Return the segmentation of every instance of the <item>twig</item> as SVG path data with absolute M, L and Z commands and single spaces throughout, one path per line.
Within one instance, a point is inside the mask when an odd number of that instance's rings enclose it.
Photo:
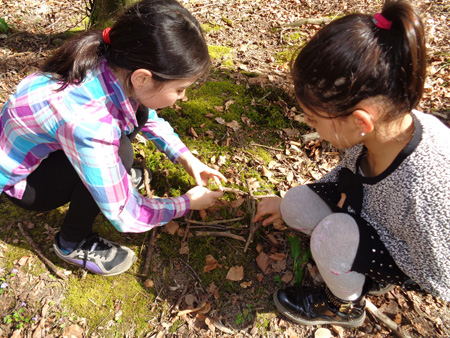
M 272 147 L 260 144 L 259 144 L 252 142 L 250 144 L 251 146 L 255 146 L 265 148 L 271 150 L 283 152 L 285 150 L 281 149 Z
M 189 280 L 188 280 L 180 296 L 177 301 L 172 307 L 169 312 L 173 313 L 174 311 L 178 311 L 180 303 L 181 303 L 182 299 L 186 293 L 189 287 Z
M 327 17 L 324 17 L 320 18 L 313 19 L 309 18 L 303 19 L 284 25 L 284 27 L 293 27 L 300 26 L 305 24 L 320 25 L 325 24 L 331 21 L 332 21 L 332 19 Z
M 261 225 L 261 222 L 254 223 L 253 221 L 255 214 L 256 205 L 256 201 L 251 190 L 250 184 L 249 183 L 247 179 L 246 178 L 246 183 L 249 194 L 248 205 L 249 209 L 251 213 L 250 224 L 250 231 L 246 244 L 244 248 L 244 253 L 246 253 L 250 244 L 253 240 L 254 235 Z
M 155 243 L 157 231 L 158 231 L 158 227 L 154 227 L 151 231 L 150 239 L 149 242 L 146 254 L 146 257 L 144 266 L 142 274 L 145 276 L 147 276 L 149 271 Z
M 40 258 L 49 268 L 56 275 L 60 278 L 66 281 L 67 277 L 67 276 L 56 268 L 56 267 L 42 252 L 38 246 L 33 240 L 23 227 L 21 222 L 17 222 L 17 225 L 24 238 L 25 238 L 28 243 L 33 249 Z
M 234 193 L 240 195 L 247 195 L 247 192 L 242 191 L 236 188 L 234 188 L 222 187 L 222 188 L 224 192 Z
M 199 286 L 202 291 L 205 292 L 202 287 L 201 284 L 201 280 L 195 271 L 187 262 L 182 259 L 177 257 L 176 259 L 182 262 L 190 269 L 194 276 L 197 280 L 199 282 Z
M 398 330 L 398 325 L 380 311 L 379 311 L 377 307 L 366 298 L 366 309 L 383 324 L 392 331 L 392 333 L 396 336 L 400 338 L 407 338 L 411 337 L 406 333 L 403 333 Z
M 182 241 L 182 243 L 186 241 L 188 239 L 188 235 L 191 222 L 192 223 L 194 223 L 195 222 L 191 219 L 193 214 L 193 210 L 191 210 L 187 218 L 185 218 L 186 223 L 186 227 L 184 235 Z
M 232 238 L 241 241 L 246 242 L 245 238 L 241 236 L 233 234 L 229 232 L 224 232 L 206 231 L 197 231 L 195 234 L 199 236 L 208 236 L 225 237 Z
M 189 223 L 203 225 L 207 226 L 210 225 L 217 225 L 218 221 L 205 222 L 192 220 L 190 218 Z M 223 220 L 220 220 L 220 223 L 229 223 L 239 221 L 245 218 L 246 217 L 240 217 L 236 218 Z

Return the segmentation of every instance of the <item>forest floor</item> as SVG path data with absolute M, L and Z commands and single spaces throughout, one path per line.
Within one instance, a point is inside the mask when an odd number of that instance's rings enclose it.
M 307 22 L 292 24 L 304 19 L 330 19 L 354 12 L 378 12 L 383 3 L 378 0 L 265 0 L 190 0 L 183 3 L 202 24 L 213 60 L 211 75 L 201 87 L 196 85 L 179 104 L 162 112 L 190 148 L 196 150 L 205 162 L 218 168 L 228 179 L 228 198 L 204 212 L 196 213 L 147 234 L 118 234 L 101 215 L 96 222 L 96 230 L 105 237 L 131 247 L 137 253 L 138 261 L 128 274 L 106 278 L 84 273 L 58 259 L 52 250 L 52 240 L 67 207 L 44 213 L 26 212 L 12 205 L 3 195 L 0 200 L 0 337 L 341 337 L 450 337 L 450 305 L 434 297 L 396 288 L 385 295 L 367 298 L 387 319 L 382 319 L 370 310 L 362 327 L 350 329 L 337 326 L 307 327 L 294 324 L 277 313 L 272 301 L 272 294 L 278 287 L 293 284 L 293 255 L 307 256 L 308 239 L 291 231 L 281 222 L 263 228 L 251 222 L 256 200 L 264 195 L 282 195 L 292 186 L 311 182 L 330 170 L 338 163 L 341 153 L 316 137 L 302 122 L 302 116 L 292 96 L 292 87 L 287 76 L 289 57 L 323 25 Z M 86 11 L 86 1 L 0 0 L 0 68 L 0 108 L 5 103 L 21 79 L 37 70 L 40 63 L 69 37 L 68 31 L 82 30 Z M 419 107 L 422 111 L 435 115 L 450 127 L 450 5 L 447 0 L 414 0 L 426 24 L 429 67 L 425 95 Z M 175 183 L 173 175 L 178 169 L 167 164 L 163 158 L 149 159 L 157 153 L 140 142 L 135 145 L 137 156 L 143 157 L 154 173 L 151 192 L 161 196 L 170 195 L 186 188 L 186 183 Z M 320 276 L 311 260 L 303 264 L 304 284 L 320 284 Z M 193 109 L 205 109 L 203 115 L 194 115 Z M 166 187 L 157 187 L 157 181 L 165 181 Z

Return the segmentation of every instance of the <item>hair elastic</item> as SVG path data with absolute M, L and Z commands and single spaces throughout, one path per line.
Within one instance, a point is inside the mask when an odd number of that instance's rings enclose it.
M 392 23 L 393 22 L 387 19 L 380 13 L 376 13 L 374 16 L 373 21 L 376 26 L 382 29 L 386 29 L 387 30 L 391 29 Z
M 110 45 L 111 43 L 110 37 L 109 35 L 111 28 L 109 27 L 105 29 L 104 29 L 102 34 L 103 40 L 107 45 Z

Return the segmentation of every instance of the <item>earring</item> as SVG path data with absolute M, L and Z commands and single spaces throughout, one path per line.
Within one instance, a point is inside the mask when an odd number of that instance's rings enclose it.
M 365 133 L 364 132 L 360 132 L 359 135 L 359 137 L 364 137 L 365 135 Z

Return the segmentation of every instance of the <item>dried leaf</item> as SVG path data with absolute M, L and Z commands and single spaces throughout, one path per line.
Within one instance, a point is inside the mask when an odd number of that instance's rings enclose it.
M 214 283 L 213 281 L 208 288 L 207 291 L 213 295 L 215 299 L 219 299 L 219 289 Z
M 284 253 L 277 253 L 279 252 L 272 254 L 270 255 L 270 259 L 274 260 L 275 261 L 279 262 L 283 260 L 285 260 L 286 256 Z
M 228 280 L 235 281 L 239 281 L 243 279 L 244 277 L 244 267 L 242 266 L 233 266 L 235 267 L 231 267 L 228 272 L 226 278 Z
M 215 118 L 215 121 L 222 125 L 226 124 L 226 122 L 223 118 L 219 117 Z
M 179 254 L 185 254 L 185 255 L 189 254 L 189 248 L 186 242 L 184 242 L 181 244 L 181 248 L 179 250 Z
M 83 336 L 83 330 L 80 326 L 76 325 L 70 325 L 69 328 L 68 326 L 64 332 L 63 336 L 69 338 L 82 338 Z
M 239 285 L 243 288 L 246 288 L 251 287 L 253 282 L 251 281 L 247 281 L 249 282 L 243 282 Z
M 289 271 L 285 273 L 281 279 L 285 284 L 286 282 L 286 284 L 291 282 L 294 276 L 292 272 L 290 271 Z
M 258 267 L 264 272 L 262 273 L 266 273 L 266 271 L 269 266 L 270 259 L 268 255 L 265 252 L 261 251 L 257 257 L 256 260 Z
M 226 124 L 229 128 L 230 128 L 235 132 L 240 129 L 240 124 L 236 121 L 234 120 Z
M 218 261 L 211 255 L 207 255 L 205 261 L 206 259 L 206 264 L 203 270 L 203 272 L 209 272 L 217 268 L 218 264 Z
M 198 134 L 196 132 L 193 127 L 189 127 L 189 133 L 196 139 L 198 138 Z
M 170 222 L 163 226 L 162 231 L 170 234 L 173 235 L 177 232 L 179 228 L 179 224 L 178 223 L 174 221 L 170 221 Z
M 151 279 L 146 279 L 144 283 L 144 286 L 147 288 L 153 288 L 154 286 L 154 281 Z
M 317 338 L 332 338 L 334 337 L 329 329 L 324 328 L 320 328 L 315 332 L 314 337 Z

